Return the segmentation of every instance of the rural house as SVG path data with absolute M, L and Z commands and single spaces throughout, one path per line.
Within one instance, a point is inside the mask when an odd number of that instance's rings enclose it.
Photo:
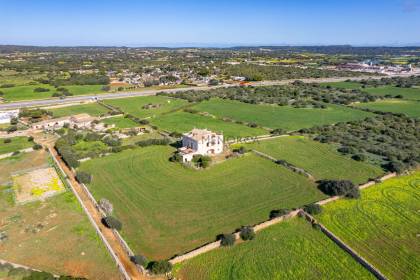
M 194 155 L 210 155 L 219 154 L 223 152 L 223 135 L 215 133 L 206 129 L 193 129 L 191 132 L 183 134 L 182 141 L 182 147 L 178 149 L 179 152 L 182 157 L 182 162 L 187 162 L 191 161 Z
M 93 121 L 98 120 L 98 118 L 90 116 L 89 114 L 83 113 L 79 114 L 68 117 L 57 118 L 55 119 L 51 119 L 39 122 L 32 125 L 33 130 L 34 129 L 41 129 L 52 130 L 61 128 L 67 123 L 72 128 L 90 128 L 91 125 Z

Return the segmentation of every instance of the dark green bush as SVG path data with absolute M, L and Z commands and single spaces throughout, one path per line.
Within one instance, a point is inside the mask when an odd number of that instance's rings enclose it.
M 220 239 L 221 241 L 221 246 L 230 246 L 234 245 L 235 241 L 236 241 L 235 236 L 234 234 L 230 233 L 229 234 L 225 234 L 221 235 Z
M 102 222 L 105 226 L 109 228 L 118 230 L 119 232 L 122 228 L 122 224 L 119 220 L 112 216 L 108 216 L 103 218 L 102 217 Z
M 162 261 L 154 261 L 150 263 L 149 263 L 148 267 L 153 274 L 164 274 L 170 272 L 172 269 L 172 264 L 165 260 L 160 260 Z
M 304 211 L 312 215 L 320 214 L 322 211 L 322 209 L 320 205 L 313 203 L 311 204 L 305 205 L 303 208 Z
M 256 235 L 254 230 L 253 227 L 249 226 L 243 226 L 240 231 L 240 235 L 241 239 L 246 241 L 247 240 L 251 240 L 255 238 L 255 234 Z

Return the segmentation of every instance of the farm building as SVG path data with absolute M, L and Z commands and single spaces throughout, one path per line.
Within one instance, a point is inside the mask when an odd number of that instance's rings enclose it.
M 193 129 L 191 132 L 183 134 L 182 141 L 182 147 L 178 150 L 182 157 L 183 162 L 187 162 L 191 161 L 194 155 L 210 155 L 219 154 L 223 152 L 223 135 L 215 133 L 206 129 Z
M 32 125 L 33 130 L 34 129 L 43 129 L 50 130 L 62 128 L 66 123 L 69 124 L 70 127 L 75 128 L 90 128 L 93 121 L 98 120 L 98 118 L 90 116 L 89 114 L 83 113 L 84 114 L 79 114 L 71 116 L 63 117 L 61 118 L 51 119 L 39 122 Z

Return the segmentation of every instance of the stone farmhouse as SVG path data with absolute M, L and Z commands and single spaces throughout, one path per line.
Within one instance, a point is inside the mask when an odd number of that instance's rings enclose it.
M 179 152 L 182 157 L 182 162 L 187 162 L 191 161 L 194 155 L 212 155 L 219 154 L 223 152 L 223 134 L 218 134 L 206 129 L 194 129 L 187 133 L 183 134 L 182 141 L 182 147 L 178 149 Z
M 93 117 L 88 114 L 84 113 L 82 114 L 78 114 L 76 115 L 59 118 L 46 120 L 36 123 L 33 124 L 31 128 L 35 129 L 52 130 L 62 128 L 65 124 L 69 124 L 69 127 L 74 128 L 91 128 L 92 122 L 98 120 L 98 118 L 97 117 Z

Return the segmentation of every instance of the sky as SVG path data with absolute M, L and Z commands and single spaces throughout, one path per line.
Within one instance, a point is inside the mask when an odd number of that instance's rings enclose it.
M 61 0 L 0 0 L 0 44 L 55 46 L 211 46 L 217 47 L 245 45 L 326 45 L 345 44 L 369 46 L 374 45 L 420 45 L 420 0 L 259 0 L 255 1 L 249 0 L 196 0 Z

